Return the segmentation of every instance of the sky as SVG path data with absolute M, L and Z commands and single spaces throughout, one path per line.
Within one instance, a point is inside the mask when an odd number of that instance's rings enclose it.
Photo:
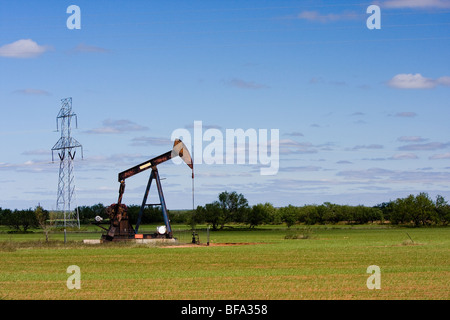
M 194 182 L 189 167 L 169 161 L 158 166 L 168 209 L 187 209 L 217 200 L 218 193 L 225 191 L 242 193 L 251 205 L 268 202 L 276 206 L 331 203 L 370 206 L 425 191 L 433 198 L 440 194 L 450 201 L 450 59 L 450 0 L 312 1 L 55 1 L 2 1 L 0 9 L 0 208 L 33 208 L 39 204 L 50 211 L 56 208 L 59 168 L 58 156 L 52 161 L 51 149 L 59 138 L 56 118 L 64 98 L 72 97 L 72 111 L 77 115 L 77 127 L 72 122 L 72 136 L 83 145 L 83 158 L 79 149 L 73 162 L 77 206 L 116 203 L 119 189 L 118 173 L 172 149 L 174 134 L 180 131 L 194 158 Z M 264 176 L 261 169 L 269 166 L 259 152 L 252 163 L 248 156 L 242 164 L 218 161 L 226 156 L 227 131 L 239 129 L 256 133 L 258 151 L 267 137 L 275 171 Z M 150 171 L 126 179 L 125 204 L 141 204 Z M 379 11 L 366 11 L 370 5 L 378 5 Z M 149 203 L 158 196 L 151 190 Z M 67 9 L 72 5 L 78 6 L 79 12 Z M 249 141 L 245 151 L 250 155 Z

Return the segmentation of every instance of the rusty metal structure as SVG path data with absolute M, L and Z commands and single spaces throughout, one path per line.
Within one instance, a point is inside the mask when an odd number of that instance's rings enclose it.
M 102 240 L 111 241 L 134 239 L 159 238 L 173 238 L 173 234 L 165 201 L 162 189 L 161 182 L 157 166 L 175 157 L 179 156 L 192 170 L 192 179 L 194 179 L 193 166 L 193 162 L 190 154 L 183 142 L 177 138 L 174 142 L 173 149 L 161 155 L 137 165 L 118 174 L 118 180 L 120 184 L 119 191 L 118 201 L 107 208 L 106 212 L 110 220 L 110 225 L 108 229 L 101 227 L 108 232 L 102 236 Z M 122 200 L 125 189 L 125 180 L 148 169 L 152 169 L 150 175 L 144 195 L 136 224 L 134 228 L 129 220 L 126 204 L 122 204 Z M 139 234 L 139 228 L 144 210 L 147 205 L 147 198 L 154 179 L 158 191 L 160 203 L 159 204 L 161 207 L 165 225 L 158 228 L 157 232 L 152 234 Z

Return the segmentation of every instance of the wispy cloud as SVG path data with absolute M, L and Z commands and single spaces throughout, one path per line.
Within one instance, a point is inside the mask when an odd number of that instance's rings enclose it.
M 137 137 L 132 139 L 132 141 L 131 145 L 134 146 L 144 146 L 148 145 L 165 146 L 170 146 L 174 143 L 171 140 L 166 138 L 152 137 L 140 136 L 142 137 Z
M 383 177 L 392 175 L 396 172 L 394 171 L 381 168 L 368 168 L 370 169 L 360 170 L 347 170 L 337 173 L 337 176 L 342 176 L 349 179 L 360 179 L 367 180 L 365 179 L 373 180 L 377 180 L 382 178 Z
M 36 42 L 30 39 L 21 39 L 9 44 L 6 44 L 0 47 L 0 57 L 15 58 L 31 58 L 36 57 L 48 51 L 52 47 L 37 44 Z
M 446 148 L 450 147 L 450 143 L 432 142 L 428 143 L 416 144 L 411 144 L 399 147 L 398 149 L 401 150 L 406 151 L 416 151 L 437 150 Z
M 402 136 L 397 139 L 397 140 L 401 142 L 409 142 L 407 143 L 416 142 L 423 142 L 427 140 L 428 139 L 423 138 L 419 136 Z
M 281 172 L 307 172 L 318 171 L 322 169 L 321 167 L 317 166 L 291 166 L 289 167 L 283 167 L 278 170 Z
M 258 89 L 262 89 L 269 88 L 269 86 L 251 81 L 248 81 L 237 78 L 232 78 L 234 79 L 224 81 L 225 84 L 230 86 L 242 89 L 251 89 L 253 90 Z
M 418 115 L 414 112 L 398 112 L 400 113 L 396 113 L 395 116 L 395 117 L 410 118 L 415 117 Z
M 337 164 L 352 164 L 352 162 L 347 160 L 340 160 L 335 163 Z
M 450 1 L 448 0 L 390 0 L 382 2 L 381 6 L 385 8 L 450 8 Z
M 290 136 L 303 137 L 304 135 L 300 132 L 294 131 L 296 132 L 286 133 L 286 135 Z
M 279 142 L 280 154 L 306 154 L 317 153 L 318 151 L 311 143 L 307 142 L 299 142 L 289 139 L 281 139 Z
M 0 163 L 0 170 L 6 171 L 29 172 L 55 172 L 54 167 L 52 167 L 52 163 L 48 161 L 38 161 L 28 160 L 22 163 Z
M 370 168 L 363 170 L 347 170 L 337 173 L 337 175 L 350 180 L 356 180 L 374 183 L 378 182 L 384 185 L 395 183 L 409 183 L 426 184 L 447 183 L 450 178 L 450 172 L 428 171 L 413 171 L 391 170 L 380 168 Z
M 450 152 L 446 152 L 448 153 L 440 154 L 436 154 L 434 155 L 429 157 L 430 160 L 445 159 L 450 159 Z
M 202 123 L 202 129 L 217 129 L 221 130 L 222 128 L 222 127 L 218 125 L 212 124 L 211 125 Z M 187 129 L 192 129 L 194 128 L 194 124 L 192 123 L 187 125 L 184 127 Z
M 391 160 L 405 160 L 418 159 L 418 156 L 412 153 L 399 153 L 401 154 L 396 154 L 389 158 Z
M 23 155 L 42 155 L 49 156 L 51 153 L 49 149 L 33 149 L 35 150 L 31 150 L 25 151 L 21 154 Z
M 69 53 L 106 53 L 110 51 L 110 50 L 100 47 L 91 45 L 83 44 L 85 43 L 81 43 L 69 51 Z
M 333 13 L 323 14 L 317 11 L 302 11 L 298 16 L 297 15 L 298 19 L 310 21 L 315 22 L 326 23 L 339 21 L 346 20 L 353 20 L 359 18 L 361 15 L 354 12 L 349 12 L 351 11 L 340 13 Z
M 443 76 L 439 78 L 435 79 L 425 77 L 418 73 L 415 74 L 398 74 L 388 81 L 387 85 L 393 88 L 400 89 L 429 89 L 434 88 L 438 86 L 450 86 L 450 76 Z
M 23 95 L 30 96 L 50 96 L 51 94 L 50 92 L 43 90 L 39 89 L 27 88 L 26 89 L 22 89 L 16 90 L 12 93 Z
M 351 150 L 357 151 L 363 149 L 383 149 L 383 145 L 375 144 L 371 144 L 369 145 L 358 145 L 354 146 Z
M 95 134 L 119 134 L 128 132 L 143 131 L 148 129 L 148 127 L 142 126 L 135 123 L 129 120 L 115 120 L 107 119 L 103 121 L 103 125 L 104 126 L 86 131 L 84 133 Z

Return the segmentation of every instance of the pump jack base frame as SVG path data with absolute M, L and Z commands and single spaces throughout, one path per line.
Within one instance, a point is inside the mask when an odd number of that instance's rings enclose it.
M 157 245 L 162 244 L 178 244 L 178 240 L 175 238 L 151 238 L 153 237 L 145 238 L 128 238 L 114 239 L 111 241 L 106 240 L 103 236 L 101 239 L 95 240 L 84 240 L 84 243 L 91 244 L 96 244 L 108 242 L 108 243 L 115 242 L 125 242 L 141 244 L 153 244 Z
M 125 241 L 129 240 L 138 242 L 142 240 L 158 240 L 163 242 L 167 241 L 171 241 L 174 242 L 178 240 L 165 234 L 152 233 L 154 234 L 145 234 L 123 235 L 116 235 L 112 238 L 106 234 L 101 235 L 101 240 L 104 241 Z

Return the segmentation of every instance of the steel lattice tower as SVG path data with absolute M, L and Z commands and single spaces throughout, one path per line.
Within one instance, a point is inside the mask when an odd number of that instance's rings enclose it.
M 77 118 L 76 114 L 72 112 L 72 98 L 61 99 L 61 108 L 56 118 L 57 126 L 57 132 L 60 128 L 61 136 L 52 149 L 52 162 L 53 160 L 53 152 L 57 150 L 60 161 L 58 187 L 56 209 L 58 214 L 57 225 L 67 227 L 80 227 L 78 211 L 76 206 L 72 206 L 76 203 L 74 178 L 73 169 L 73 162 L 76 152 L 76 148 L 81 148 L 82 157 L 83 153 L 82 145 L 75 139 L 71 135 L 71 124 L 72 118 L 75 118 L 75 124 L 77 128 Z

